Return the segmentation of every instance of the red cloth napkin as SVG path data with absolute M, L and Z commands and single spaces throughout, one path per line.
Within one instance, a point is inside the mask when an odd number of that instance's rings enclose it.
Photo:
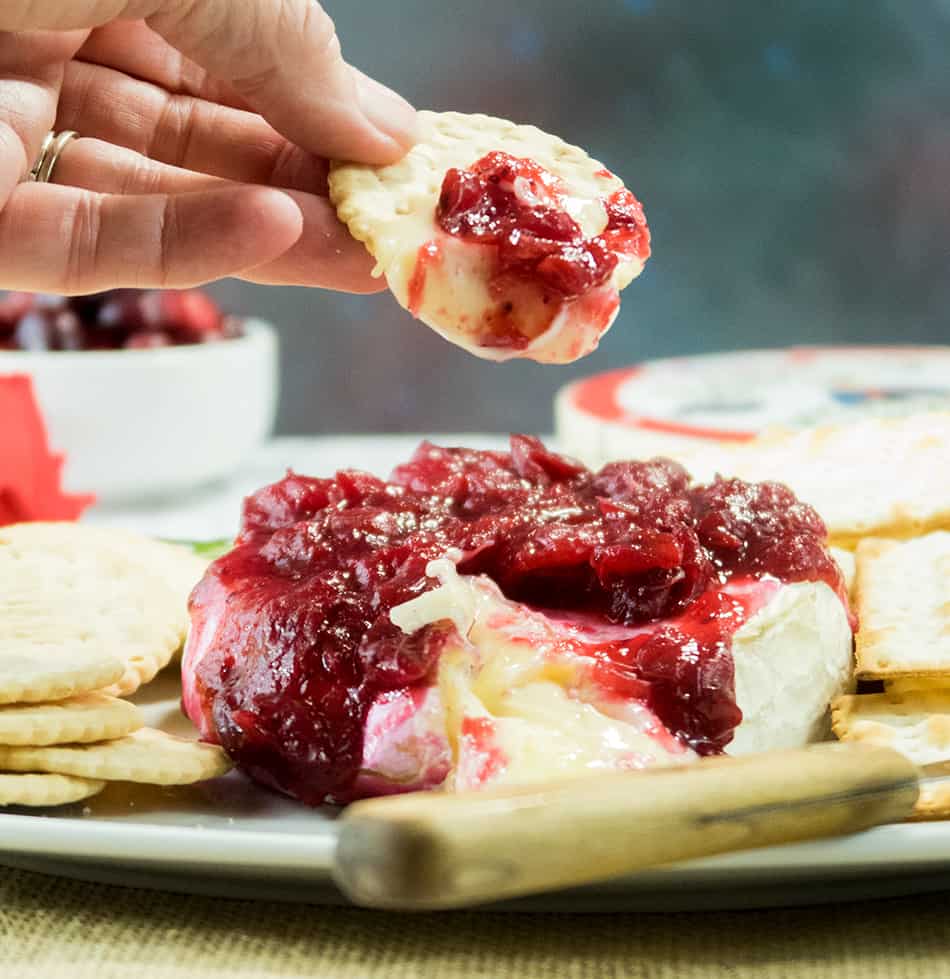
M 33 520 L 75 520 L 94 499 L 92 495 L 73 495 L 64 493 L 61 486 L 61 472 L 65 456 L 51 452 L 44 422 L 34 395 L 31 379 L 25 375 L 0 376 L 0 525 Z

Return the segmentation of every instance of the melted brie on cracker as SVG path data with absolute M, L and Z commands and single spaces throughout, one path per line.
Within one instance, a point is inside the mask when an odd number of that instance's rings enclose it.
M 383 168 L 351 163 L 333 163 L 329 179 L 331 200 L 353 236 L 365 244 L 398 302 L 447 339 L 478 356 L 498 361 L 524 356 L 541 362 L 567 363 L 589 353 L 610 326 L 619 307 L 619 292 L 640 274 L 649 251 L 649 237 L 639 204 L 625 189 L 620 180 L 582 150 L 536 128 L 485 115 L 419 112 L 420 140 L 401 161 Z M 551 259 L 544 273 L 559 274 L 551 263 L 560 263 L 572 281 L 600 258 L 610 272 L 576 296 L 537 288 L 537 281 L 520 273 L 498 280 L 499 245 L 449 233 L 436 220 L 449 170 L 470 172 L 491 154 L 500 154 L 543 174 L 505 179 L 512 195 L 539 220 L 531 227 L 544 239 L 556 221 L 550 212 L 557 209 L 587 240 L 598 239 L 593 253 L 563 252 Z M 617 195 L 637 214 L 642 234 L 636 248 L 612 238 L 610 208 Z M 497 212 L 476 202 L 471 204 L 479 234 Z M 504 240 L 517 250 L 526 232 L 518 228 Z M 444 192 L 458 203 L 459 193 Z

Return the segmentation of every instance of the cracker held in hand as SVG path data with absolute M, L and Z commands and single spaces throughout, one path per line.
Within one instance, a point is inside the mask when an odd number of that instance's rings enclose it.
M 936 677 L 950 673 L 950 533 L 941 531 L 907 541 L 868 539 L 861 542 L 856 552 L 857 574 L 855 585 L 855 603 L 860 625 L 856 638 L 857 673 L 861 679 L 885 679 L 897 677 Z
M 0 705 L 0 744 L 38 746 L 58 744 L 96 742 L 121 737 L 141 728 L 142 721 L 138 708 L 132 703 L 99 693 L 87 693 L 53 703 Z
M 188 784 L 219 776 L 230 770 L 231 764 L 225 752 L 218 746 L 176 737 L 155 729 L 141 728 L 128 736 L 95 744 L 40 747 L 0 746 L 0 770 L 19 772 L 47 772 L 107 781 L 127 781 L 158 785 Z
M 856 741 L 888 747 L 901 752 L 919 766 L 950 760 L 950 690 L 919 690 L 899 696 L 890 694 L 873 694 L 841 697 L 832 705 L 832 721 L 834 733 L 842 741 Z M 950 782 L 924 783 L 915 811 L 917 818 L 941 818 L 950 815 Z
M 34 807 L 44 807 L 62 805 L 82 800 L 98 794 L 105 786 L 106 782 L 56 774 L 0 774 L 0 806 L 16 805 Z
M 775 431 L 735 447 L 704 447 L 677 455 L 698 481 L 712 478 L 717 472 L 751 481 L 773 480 L 787 484 L 801 500 L 813 506 L 827 524 L 831 543 L 852 550 L 860 539 L 870 536 L 905 539 L 937 529 L 950 529 L 950 412 L 926 412 L 900 417 L 867 417 L 795 431 Z
M 119 682 L 124 693 L 152 677 L 168 662 L 181 644 L 189 622 L 183 586 L 171 583 L 168 568 L 156 559 L 147 539 L 64 522 L 60 524 L 23 524 L 0 528 L 0 702 L 54 700 Z
M 524 356 L 541 362 L 568 363 L 590 352 L 611 324 L 619 307 L 619 293 L 640 273 L 649 254 L 649 233 L 641 206 L 619 179 L 580 149 L 536 128 L 485 115 L 419 112 L 420 140 L 400 162 L 383 167 L 338 162 L 330 168 L 330 196 L 342 221 L 369 250 L 399 303 L 446 338 L 481 357 L 499 361 Z

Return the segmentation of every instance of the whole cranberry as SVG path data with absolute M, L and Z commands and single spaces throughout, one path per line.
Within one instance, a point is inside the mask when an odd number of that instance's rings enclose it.
M 32 293 L 14 291 L 6 294 L 0 300 L 0 335 L 5 331 L 11 332 L 21 317 L 27 313 L 33 307 L 34 297 Z
M 16 348 L 25 351 L 45 351 L 54 349 L 55 345 L 52 328 L 52 318 L 47 311 L 39 309 L 33 309 L 21 317 L 14 330 L 13 339 Z
M 161 326 L 170 332 L 178 343 L 198 343 L 223 337 L 221 311 L 211 298 L 196 289 L 185 291 L 168 291 L 152 294 L 157 297 L 161 307 L 162 319 Z
M 124 343 L 124 349 L 152 349 L 166 347 L 173 345 L 173 341 L 169 334 L 163 331 L 141 331 L 131 335 Z
M 107 292 L 100 292 L 91 294 L 69 297 L 68 305 L 71 310 L 76 313 L 84 325 L 95 323 L 101 306 L 113 293 Z
M 78 315 L 70 309 L 64 309 L 52 315 L 51 330 L 54 345 L 54 349 L 65 351 L 75 351 L 84 349 L 85 331 Z
M 90 324 L 90 328 L 108 335 L 107 346 L 121 346 L 127 336 L 131 333 L 139 330 L 156 329 L 161 325 L 158 316 L 149 316 L 149 312 L 142 300 L 142 294 L 132 289 L 117 289 L 107 294 L 100 303 L 94 321 Z
M 83 296 L 64 297 L 59 295 L 12 292 L 0 297 L 0 348 L 32 350 L 90 350 L 154 348 L 179 344 L 192 344 L 244 335 L 240 318 L 225 317 L 211 299 L 197 290 L 176 291 L 117 289 Z
M 67 297 L 57 294 L 38 293 L 33 296 L 33 308 L 39 310 L 57 311 L 63 309 L 68 308 L 69 301 Z

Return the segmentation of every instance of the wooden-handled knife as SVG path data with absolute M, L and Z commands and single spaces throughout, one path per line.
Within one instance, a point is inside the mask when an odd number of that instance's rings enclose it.
M 824 744 L 798 750 L 749 756 L 739 759 L 715 758 L 692 765 L 461 794 L 423 792 L 356 802 L 343 813 L 333 875 L 346 896 L 361 905 L 394 909 L 430 909 L 458 907 L 590 883 L 681 860 L 746 849 L 849 833 L 909 817 L 919 795 L 921 780 L 950 775 L 950 767 L 939 765 L 920 769 L 894 750 L 857 744 Z

